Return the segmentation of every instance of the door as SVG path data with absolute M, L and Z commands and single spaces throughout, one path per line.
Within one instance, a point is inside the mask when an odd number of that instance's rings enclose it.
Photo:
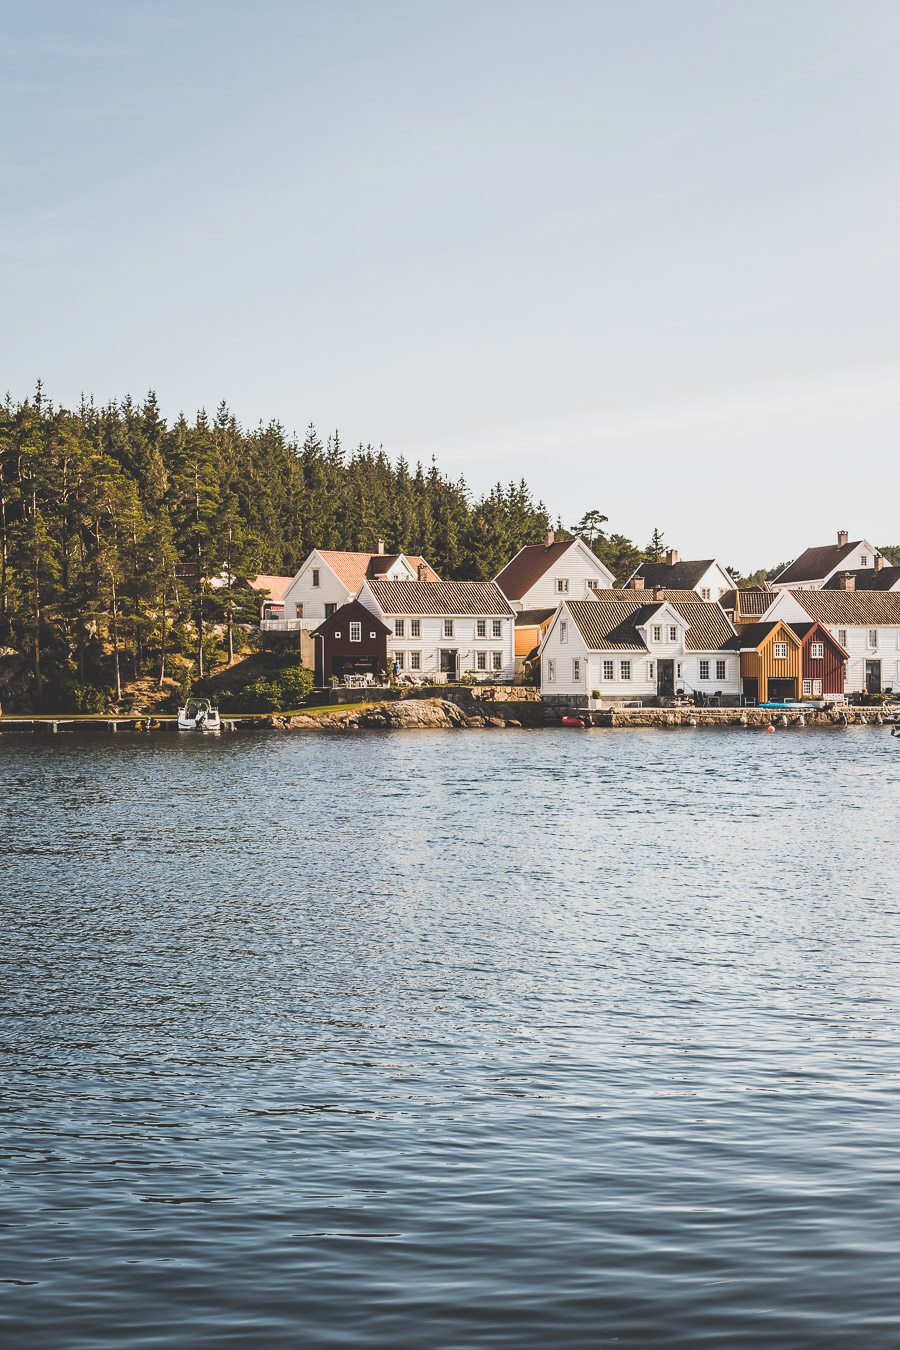
M 870 694 L 880 694 L 882 690 L 881 675 L 881 660 L 867 660 L 865 677 L 866 691 Z
M 674 676 L 675 668 L 674 660 L 658 660 L 657 665 L 657 693 L 659 697 L 669 697 L 674 696 L 675 688 Z
M 440 669 L 442 673 L 446 675 L 448 681 L 455 681 L 457 677 L 458 653 L 457 649 L 440 649 Z
M 769 678 L 767 686 L 767 702 L 783 702 L 787 700 L 797 700 L 797 680 L 787 678 Z

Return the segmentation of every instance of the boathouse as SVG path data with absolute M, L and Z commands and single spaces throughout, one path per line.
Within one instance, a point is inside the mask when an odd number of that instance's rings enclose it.
M 315 644 L 315 681 L 318 686 L 325 686 L 333 677 L 340 680 L 349 675 L 371 675 L 376 677 L 388 671 L 387 641 L 391 629 L 356 599 L 343 605 L 321 623 L 312 633 Z
M 844 696 L 845 674 L 848 652 L 821 623 L 814 621 L 806 623 L 791 622 L 790 626 L 801 640 L 802 693 L 804 697 Z
M 801 639 L 786 622 L 775 620 L 747 625 L 723 646 L 740 654 L 742 689 L 746 699 L 760 703 L 779 702 L 799 699 L 801 693 L 802 669 Z

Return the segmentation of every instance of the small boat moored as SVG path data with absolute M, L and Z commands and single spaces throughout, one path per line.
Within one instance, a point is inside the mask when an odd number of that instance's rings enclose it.
M 205 698 L 188 699 L 185 708 L 178 708 L 177 725 L 179 731 L 221 732 L 221 723 L 218 709 L 212 707 L 209 700 Z

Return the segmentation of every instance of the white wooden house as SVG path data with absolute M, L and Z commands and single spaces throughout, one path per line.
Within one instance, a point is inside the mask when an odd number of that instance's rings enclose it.
M 604 703 L 654 699 L 677 693 L 732 696 L 741 694 L 740 657 L 721 648 L 736 632 L 717 603 L 701 601 L 692 590 L 646 592 L 639 590 L 599 590 L 591 600 L 561 602 L 539 650 L 542 696 L 551 701 L 563 698 L 583 705 L 597 697 Z
M 777 597 L 766 615 L 767 619 L 782 619 L 789 623 L 818 620 L 847 652 L 844 692 L 900 692 L 900 592 L 857 590 L 851 581 L 843 589 L 808 589 L 784 590 Z
M 626 581 L 625 586 L 630 588 L 636 580 L 642 581 L 646 590 L 661 588 L 668 590 L 692 590 L 704 601 L 718 601 L 735 587 L 735 581 L 727 571 L 716 559 L 698 560 L 680 560 L 678 550 L 668 550 L 665 562 L 646 562 L 641 564 Z
M 410 581 L 420 579 L 436 582 L 439 578 L 432 568 L 419 556 L 385 553 L 383 540 L 379 539 L 375 553 L 353 552 L 313 549 L 283 593 L 284 621 L 289 626 L 313 630 L 355 596 L 365 579 L 387 579 L 397 581 Z
M 590 590 L 613 585 L 615 579 L 610 571 L 593 553 L 581 537 L 556 542 L 554 531 L 547 530 L 544 544 L 524 546 L 493 580 L 516 611 L 535 611 L 554 607 L 564 598 L 581 599 Z
M 838 531 L 836 544 L 810 547 L 778 574 L 771 583 L 773 590 L 778 591 L 786 589 L 819 589 L 824 587 L 842 571 L 867 571 L 875 568 L 877 559 L 882 557 L 878 549 L 865 539 L 850 541 L 847 531 Z
M 402 673 L 437 682 L 453 681 L 468 673 L 482 679 L 511 680 L 514 674 L 514 611 L 495 583 L 373 580 L 367 578 L 360 587 L 356 598 L 387 625 L 390 631 L 387 645 L 388 663 L 398 665 Z

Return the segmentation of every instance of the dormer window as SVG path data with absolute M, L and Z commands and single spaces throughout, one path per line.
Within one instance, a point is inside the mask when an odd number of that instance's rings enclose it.
M 566 594 L 569 590 L 569 580 L 566 578 L 557 578 L 556 583 L 556 591 L 560 594 Z
M 661 642 L 662 638 L 662 625 L 654 625 L 652 630 L 653 640 L 655 642 Z
M 711 588 L 705 587 L 706 588 L 701 588 L 700 593 L 701 599 L 708 602 L 711 598 Z
M 671 625 L 669 628 L 669 641 L 673 643 L 677 642 L 678 636 L 677 626 Z
M 587 589 L 591 590 L 595 590 L 599 589 L 600 584 L 598 578 L 587 578 Z
M 865 568 L 869 566 L 868 555 L 864 554 L 860 554 L 860 567 Z

